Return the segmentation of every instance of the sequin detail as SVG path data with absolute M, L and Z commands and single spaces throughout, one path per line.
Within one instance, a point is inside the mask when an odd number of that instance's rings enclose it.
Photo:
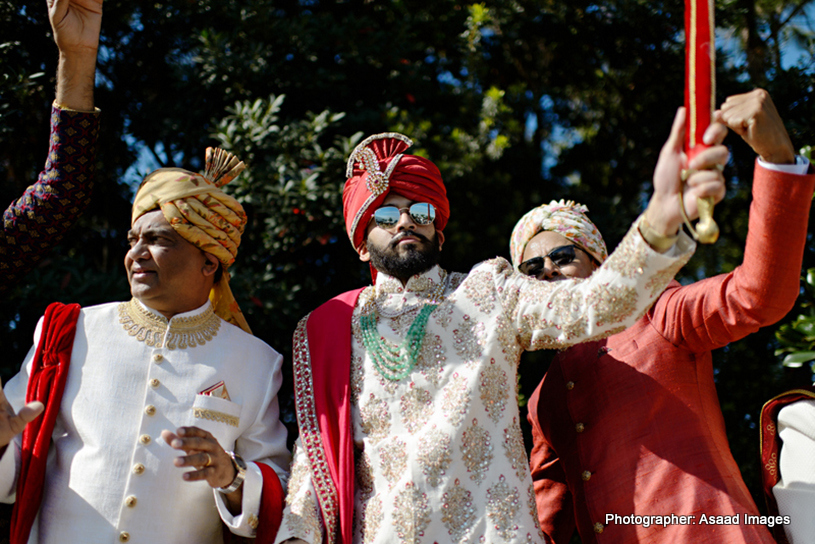
M 430 510 L 427 495 L 416 488 L 415 484 L 411 482 L 406 484 L 404 489 L 396 496 L 393 506 L 393 523 L 396 535 L 401 543 L 421 544 L 421 538 L 426 534 L 424 533 L 430 522 Z
M 209 305 L 201 314 L 188 317 L 175 317 L 169 322 L 165 317 L 147 310 L 135 299 L 118 304 L 119 321 L 130 336 L 135 337 L 137 341 L 144 342 L 147 346 L 159 348 L 165 347 L 170 350 L 191 348 L 199 345 L 203 345 L 215 337 L 221 325 L 221 320 Z
M 419 444 L 417 459 L 422 468 L 422 472 L 427 478 L 429 485 L 434 488 L 439 486 L 446 471 L 451 463 L 451 459 L 452 441 L 450 436 L 434 427 L 420 439 Z
M 512 540 L 515 536 L 518 530 L 517 519 L 520 512 L 521 505 L 520 496 L 517 489 L 511 487 L 507 484 L 503 475 L 499 477 L 499 482 L 487 490 L 487 517 L 498 533 L 501 538 L 506 541 Z
M 479 485 L 484 481 L 485 477 L 493 458 L 493 448 L 490 435 L 488 431 L 479 425 L 475 418 L 470 426 L 462 434 L 462 441 L 461 449 L 465 466 L 470 474 L 470 478 Z

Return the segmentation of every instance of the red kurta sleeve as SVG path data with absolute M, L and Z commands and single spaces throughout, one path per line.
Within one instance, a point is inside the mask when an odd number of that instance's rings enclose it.
M 757 164 L 753 186 L 753 199 L 750 210 L 748 231 L 743 263 L 730 273 L 715 276 L 678 289 L 670 290 L 660 297 L 650 312 L 651 323 L 674 345 L 685 346 L 693 352 L 709 351 L 744 337 L 762 327 L 776 322 L 791 310 L 799 292 L 799 281 L 813 189 L 815 185 L 815 174 L 798 175 L 782 173 L 766 169 Z

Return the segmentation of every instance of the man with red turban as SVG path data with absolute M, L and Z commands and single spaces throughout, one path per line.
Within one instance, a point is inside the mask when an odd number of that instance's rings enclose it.
M 447 272 L 437 265 L 450 208 L 439 170 L 427 159 L 405 153 L 412 141 L 400 134 L 380 134 L 364 140 L 350 156 L 343 199 L 347 233 L 361 260 L 371 264 L 375 284 L 334 298 L 300 321 L 294 336 L 294 375 L 299 433 L 284 517 L 277 541 L 345 543 L 542 542 L 515 398 L 516 368 L 522 350 L 563 347 L 611 333 L 637 321 L 690 255 L 694 244 L 680 234 L 681 114 L 658 164 L 651 208 L 634 226 L 616 251 L 588 282 L 540 283 L 514 271 L 508 260 L 498 258 L 476 265 L 469 274 Z M 684 197 L 689 204 L 699 195 L 723 196 L 722 174 L 716 168 L 694 175 Z M 727 160 L 727 148 L 715 144 L 692 168 L 712 167 Z

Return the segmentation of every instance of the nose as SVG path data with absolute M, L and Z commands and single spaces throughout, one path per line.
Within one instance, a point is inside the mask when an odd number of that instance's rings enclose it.
M 126 258 L 133 261 L 137 261 L 145 259 L 147 254 L 146 245 L 141 242 L 143 241 L 139 240 L 136 243 L 132 245 L 126 254 Z
M 400 216 L 399 220 L 396 225 L 397 231 L 410 230 L 414 230 L 418 227 L 410 215 L 408 207 L 400 209 Z
M 543 280 L 553 280 L 558 278 L 563 275 L 562 271 L 554 261 L 547 255 L 544 259 L 544 267 L 543 271 L 541 275 Z

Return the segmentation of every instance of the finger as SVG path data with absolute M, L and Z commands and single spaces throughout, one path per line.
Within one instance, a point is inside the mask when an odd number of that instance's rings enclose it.
M 727 128 L 723 123 L 715 122 L 708 126 L 703 136 L 703 143 L 710 146 L 722 144 L 728 132 Z
M 168 430 L 164 430 L 161 432 L 161 436 L 165 443 L 166 443 L 172 447 L 172 444 L 174 440 L 178 438 L 177 435 Z
M 691 200 L 698 198 L 712 197 L 716 203 L 724 199 L 725 191 L 725 186 L 722 180 L 707 178 L 701 180 L 697 179 L 692 187 L 688 188 L 685 201 Z
M 729 158 L 729 151 L 727 147 L 722 145 L 716 145 L 703 150 L 693 157 L 693 159 L 689 162 L 688 167 L 697 170 L 706 170 L 722 168 L 726 165 Z
M 201 452 L 190 455 L 177 457 L 173 462 L 176 467 L 185 467 L 190 466 L 202 469 L 206 468 L 210 468 L 214 466 L 216 461 L 215 456 L 205 452 Z
M 18 434 L 23 431 L 26 425 L 40 415 L 44 410 L 44 405 L 38 401 L 34 401 L 24 406 L 17 415 L 9 418 L 8 423 L 10 428 L 14 434 Z
M 668 139 L 663 147 L 663 150 L 667 150 L 672 152 L 681 151 L 683 147 L 683 143 L 685 132 L 685 123 L 686 111 L 684 107 L 679 107 L 677 111 L 671 128 L 671 132 Z
M 187 481 L 197 481 L 206 480 L 211 477 L 215 474 L 213 467 L 202 468 L 202 469 L 185 472 L 182 475 L 183 479 Z
M 175 449 L 180 449 L 189 452 L 193 451 L 200 452 L 206 452 L 215 453 L 219 447 L 217 441 L 211 438 L 192 437 L 188 438 L 181 438 L 177 437 L 169 444 Z
M 211 433 L 200 428 L 193 426 L 187 427 L 181 427 L 176 430 L 177 435 L 180 437 L 191 437 L 212 438 Z

